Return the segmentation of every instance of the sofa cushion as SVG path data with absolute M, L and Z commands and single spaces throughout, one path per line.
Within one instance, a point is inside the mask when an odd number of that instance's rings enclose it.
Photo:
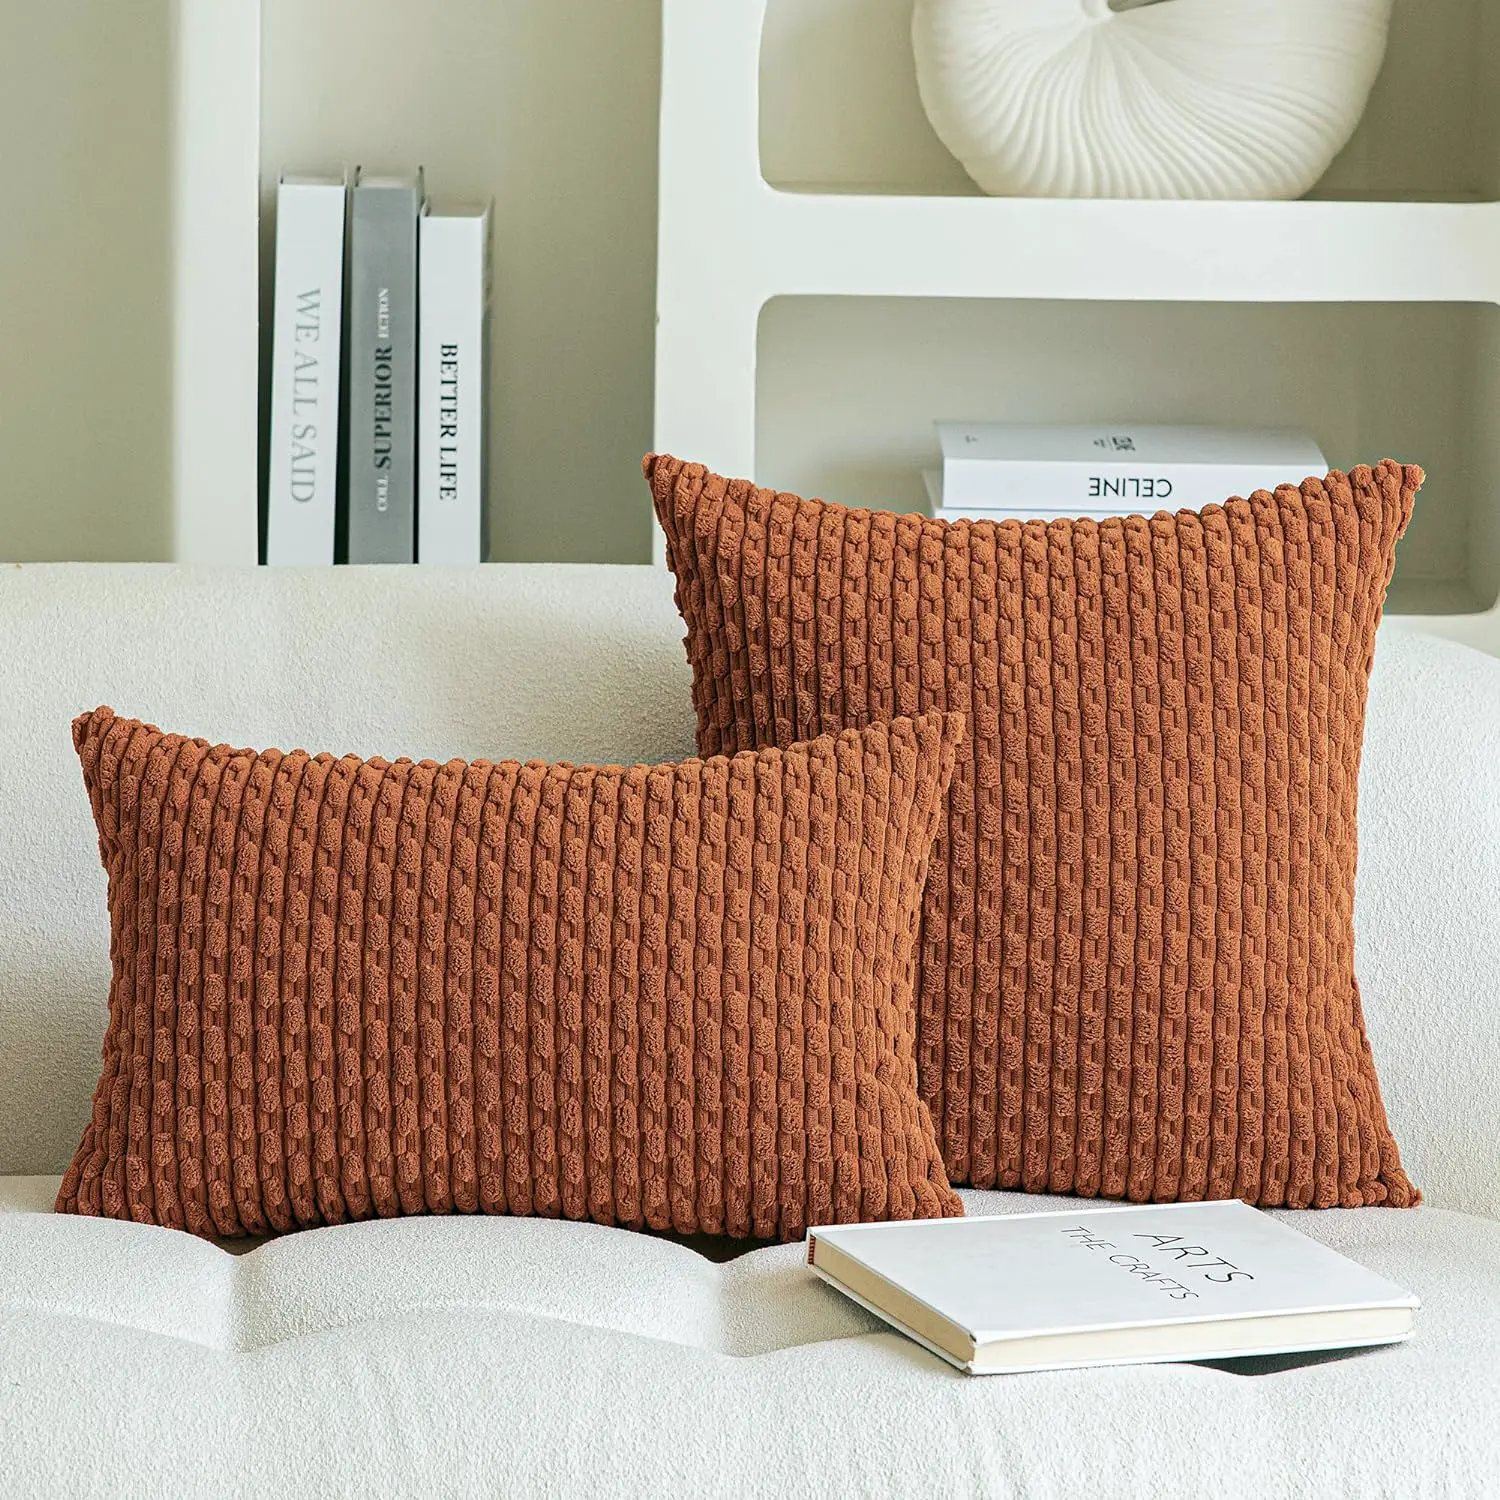
M 598 1495 L 1204 1494 L 1225 1497 L 1486 1493 L 1500 1467 L 1500 1223 L 1437 1210 L 1286 1213 L 1288 1222 L 1419 1293 L 1424 1303 L 1410 1344 L 1364 1353 L 979 1378 L 962 1376 L 816 1280 L 797 1245 L 756 1249 L 723 1266 L 657 1237 L 567 1221 L 429 1217 L 318 1229 L 269 1241 L 240 1256 L 172 1230 L 46 1213 L 56 1181 L 0 1180 L 0 1373 L 8 1476 L 18 1493 L 79 1495 L 133 1493 L 255 1495 L 492 1493 Z M 1037 1200 L 1014 1194 L 963 1192 L 969 1212 L 1031 1211 Z
M 963 721 L 937 714 L 739 756 L 633 768 L 453 761 L 446 764 L 243 750 L 187 739 L 100 709 L 75 721 L 74 733 L 109 881 L 113 971 L 104 1061 L 92 1117 L 62 1187 L 59 1208 L 214 1234 L 258 1233 L 404 1212 L 536 1214 L 738 1236 L 799 1238 L 807 1223 L 957 1214 L 915 1080 L 913 966 L 922 884 Z
M 779 495 L 665 456 L 646 463 L 686 626 L 702 754 L 744 750 L 916 711 L 961 710 L 972 728 L 957 764 L 925 899 L 918 1072 L 954 1182 L 1159 1201 L 1236 1196 L 1270 1206 L 1409 1204 L 1415 1199 L 1385 1117 L 1354 975 L 1355 814 L 1368 678 L 1386 588 L 1422 473 L 1390 462 L 1179 515 L 1090 521 L 946 523 Z

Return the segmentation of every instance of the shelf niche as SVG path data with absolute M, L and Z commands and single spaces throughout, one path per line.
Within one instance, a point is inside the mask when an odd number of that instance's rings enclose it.
M 494 201 L 489 503 L 492 560 L 638 562 L 650 557 L 652 530 L 638 459 L 650 445 L 660 23 L 651 0 L 594 9 L 581 25 L 578 6 L 495 5 L 488 0 L 450 0 L 438 7 L 396 0 L 261 0 L 262 330 L 269 343 L 276 182 L 281 173 L 329 173 L 359 162 L 375 172 L 408 172 L 423 164 L 429 193 L 444 201 Z
M 1487 610 L 1500 595 L 1500 309 L 1488 303 L 1188 303 L 783 297 L 766 304 L 758 329 L 756 479 L 777 488 L 900 512 L 925 508 L 922 469 L 940 466 L 933 421 L 944 418 L 1030 422 L 1157 422 L 1301 428 L 1312 433 L 1335 468 L 1392 457 L 1421 463 L 1430 475 L 1398 557 L 1389 610 L 1406 615 L 1460 616 Z
M 760 151 L 762 176 L 778 190 L 886 194 L 965 195 L 979 191 L 938 139 L 921 108 L 910 41 L 911 0 L 768 0 L 760 67 Z M 1386 61 L 1356 135 L 1309 197 L 1338 200 L 1486 202 L 1500 199 L 1500 7 L 1491 0 L 1396 0 Z

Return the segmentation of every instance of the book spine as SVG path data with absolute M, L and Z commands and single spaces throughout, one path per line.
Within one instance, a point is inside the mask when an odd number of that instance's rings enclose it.
M 269 565 L 316 565 L 333 563 L 338 469 L 341 343 L 344 282 L 345 188 L 335 184 L 283 183 L 278 191 L 275 263 L 270 429 L 267 462 L 268 479 L 266 560 Z
M 415 560 L 416 348 L 418 191 L 414 186 L 358 185 L 353 190 L 350 233 L 351 253 L 350 284 L 348 554 L 349 563 L 397 563 Z
M 435 564 L 473 564 L 485 561 L 487 449 L 486 439 L 489 254 L 489 215 L 433 215 L 422 218 L 420 237 L 420 282 L 417 560 Z
M 1299 483 L 1306 476 L 1275 467 L 1226 465 L 1154 466 L 1084 463 L 1028 463 L 975 460 L 948 460 L 943 472 L 943 506 L 950 509 L 1026 511 L 1040 514 L 1129 513 L 1139 511 L 1194 509 L 1286 483 Z

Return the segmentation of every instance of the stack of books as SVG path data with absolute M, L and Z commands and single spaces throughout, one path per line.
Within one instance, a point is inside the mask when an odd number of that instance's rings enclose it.
M 1034 426 L 987 423 L 938 422 L 944 466 L 925 475 L 933 515 L 945 520 L 1095 518 L 1193 509 L 1326 472 L 1327 464 L 1317 444 L 1305 434 L 1284 431 L 1178 426 Z
M 279 182 L 267 473 L 266 562 L 278 565 L 348 563 L 478 563 L 486 557 L 487 410 L 490 213 L 489 205 L 442 207 L 426 202 L 421 172 L 410 178 L 372 176 L 357 171 L 340 178 L 285 177 Z

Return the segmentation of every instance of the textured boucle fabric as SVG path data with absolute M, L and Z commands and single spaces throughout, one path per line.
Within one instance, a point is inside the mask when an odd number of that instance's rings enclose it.
M 1500 1466 L 1500 1222 L 1442 1210 L 1277 1213 L 1284 1222 L 1422 1297 L 1414 1338 L 1386 1349 L 1049 1372 L 1015 1379 L 965 1377 L 819 1280 L 798 1244 L 758 1246 L 721 1265 L 663 1237 L 540 1218 L 428 1216 L 341 1226 L 228 1247 L 139 1225 L 47 1213 L 58 1179 L 0 1179 L 0 1403 L 6 1500 L 325 1500 L 329 1497 L 714 1500 L 950 1500 L 1061 1500 L 1093 1496 L 1148 1500 L 1476 1500 L 1494 1495 Z M 970 1215 L 1036 1211 L 1033 1197 L 964 1190 Z
M 363 759 L 241 750 L 165 733 L 102 708 L 75 720 L 74 735 L 108 873 L 113 972 L 102 1074 L 84 1137 L 59 1193 L 58 1208 L 221 1235 L 261 1234 L 375 1216 L 451 1211 L 549 1215 L 689 1233 L 795 1238 L 811 1223 L 960 1213 L 915 1086 L 913 974 L 922 884 L 963 724 L 960 715 L 929 715 L 777 749 L 648 768 Z
M 973 731 L 960 752 L 926 893 L 920 955 L 918 1072 L 953 1182 L 1159 1201 L 1235 1196 L 1269 1207 L 1407 1205 L 1417 1201 L 1385 1119 L 1352 964 L 1357 782 L 1376 624 L 1422 471 L 1390 462 L 1182 514 L 1094 521 L 944 523 L 780 495 L 665 456 L 645 465 L 686 625 L 701 754 L 726 753 L 934 709 L 962 711 Z

